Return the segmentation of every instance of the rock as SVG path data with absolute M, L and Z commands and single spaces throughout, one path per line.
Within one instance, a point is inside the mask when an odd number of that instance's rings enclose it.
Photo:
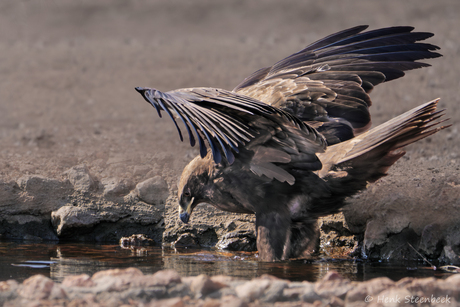
M 4 306 L 6 301 L 12 301 L 16 299 L 18 295 L 17 291 L 19 287 L 19 283 L 17 281 L 13 280 L 8 280 L 6 281 L 0 281 L 0 306 Z
M 64 182 L 54 179 L 36 175 L 27 175 L 18 179 L 17 183 L 19 187 L 24 193 L 17 199 L 17 203 L 14 207 L 14 214 L 22 213 L 34 215 L 47 214 L 63 205 L 64 203 L 63 199 L 70 195 L 72 190 L 70 185 L 68 182 Z
M 136 192 L 139 198 L 143 201 L 149 204 L 156 205 L 164 204 L 169 195 L 169 190 L 168 185 L 164 179 L 160 176 L 156 176 L 146 180 L 136 185 Z
M 16 182 L 12 181 L 6 182 L 4 181 L 0 181 L 0 217 L 3 217 L 4 214 L 9 212 L 8 211 L 12 206 L 16 204 L 19 197 L 20 190 L 19 186 Z
M 172 284 L 181 283 L 181 277 L 176 271 L 167 269 L 168 270 L 161 270 L 157 272 L 151 276 L 151 280 L 153 281 L 153 285 L 160 286 L 167 286 Z
M 308 303 L 313 303 L 316 301 L 321 301 L 322 299 L 315 291 L 315 285 L 314 283 L 304 282 L 305 286 L 304 284 L 303 290 L 299 297 L 300 297 L 301 300 Z
M 101 183 L 103 187 L 103 196 L 106 198 L 113 198 L 122 197 L 128 194 L 132 188 L 132 184 L 129 180 L 123 179 L 110 178 L 106 178 L 101 180 Z
M 184 233 L 193 233 L 199 245 L 203 247 L 213 247 L 228 233 L 229 227 L 232 232 L 251 233 L 251 236 L 255 237 L 254 233 L 255 229 L 254 224 L 255 219 L 253 215 L 245 214 L 240 214 L 225 212 L 217 209 L 210 205 L 200 205 L 195 208 L 188 225 L 179 221 L 177 195 L 171 195 L 166 201 L 164 214 L 165 228 L 163 235 L 163 243 L 173 243 Z
M 254 233 L 245 231 L 234 232 L 230 232 L 226 234 L 220 239 L 216 245 L 217 248 L 226 250 L 237 251 L 257 251 L 257 246 L 256 239 Z
M 460 252 L 458 247 L 460 246 L 460 225 L 455 225 L 446 231 L 447 233 L 445 237 L 445 244 L 441 258 L 448 263 L 455 265 L 460 265 Z
M 96 182 L 90 174 L 88 169 L 85 164 L 81 164 L 73 167 L 64 173 L 67 175 L 70 182 L 75 190 L 83 193 L 87 193 L 92 189 L 96 187 Z
M 62 286 L 67 287 L 91 287 L 95 285 L 95 284 L 89 275 L 85 274 L 80 274 L 82 275 L 74 275 L 65 277 L 62 283 Z
M 340 274 L 334 271 L 330 271 L 319 281 L 315 285 L 315 292 L 321 297 L 325 298 L 329 298 L 333 296 L 341 297 L 345 297 L 346 293 L 352 289 L 353 287 L 352 283 L 347 279 L 343 278 Z
M 60 208 L 56 211 L 51 213 L 51 220 L 52 224 L 55 228 L 58 236 L 66 236 L 66 233 L 70 233 L 74 229 L 83 228 L 87 229 L 87 228 L 91 227 L 100 222 L 100 217 L 96 214 L 98 214 L 97 210 L 89 208 L 84 208 L 68 205 Z
M 284 289 L 288 287 L 288 282 L 284 280 L 273 280 L 270 284 L 268 288 L 264 291 L 263 295 L 260 299 L 261 302 L 266 302 L 271 303 L 284 300 L 283 299 Z
M 60 285 L 55 284 L 52 280 L 42 275 L 34 275 L 24 281 L 23 286 L 19 291 L 19 295 L 26 299 L 30 300 L 51 299 L 63 299 L 67 297 L 65 292 Z
M 199 248 L 200 246 L 195 236 L 191 233 L 184 233 L 179 236 L 179 238 L 171 245 L 177 248 L 184 247 Z
M 220 301 L 220 307 L 246 307 L 249 305 L 248 304 L 238 297 L 231 295 L 226 295 L 228 296 L 224 296 Z
M 135 281 L 140 285 L 140 280 L 144 277 L 143 273 L 137 268 L 128 268 L 126 269 L 114 269 L 103 271 L 98 272 L 93 275 L 91 279 L 98 288 L 98 291 L 121 291 L 125 290 L 131 286 Z
M 85 199 L 77 199 L 71 204 L 67 204 L 59 209 L 51 213 L 51 223 L 59 237 L 69 239 L 80 241 L 113 242 L 119 242 L 120 238 L 124 236 L 130 236 L 135 232 L 142 233 L 152 239 L 157 241 L 161 240 L 163 230 L 161 222 L 163 219 L 163 213 L 160 209 L 141 202 L 133 203 L 125 203 L 121 202 L 115 205 L 113 202 L 101 200 L 93 201 L 89 201 Z
M 402 288 L 390 288 L 381 292 L 376 296 L 367 296 L 367 302 L 371 302 L 379 304 L 381 306 L 389 307 L 398 306 L 405 306 L 408 304 L 405 298 L 409 298 L 412 296 L 411 292 L 406 289 Z
M 169 299 L 155 300 L 149 303 L 151 304 L 147 305 L 150 307 L 181 307 L 185 306 L 183 300 L 180 298 L 171 298 Z
M 209 277 L 203 274 L 200 275 L 194 278 L 190 285 L 190 290 L 194 293 L 196 298 L 199 298 L 204 297 L 211 293 L 216 291 L 222 288 L 227 287 L 227 285 L 213 280 Z
M 376 278 L 364 283 L 359 283 L 354 286 L 351 290 L 347 292 L 345 299 L 346 303 L 361 302 L 365 302 L 366 297 L 370 296 L 374 297 L 381 292 L 394 286 L 395 282 L 386 277 L 382 277 L 380 278 Z
M 299 300 L 301 296 L 305 289 L 305 283 L 307 282 L 292 282 L 288 284 L 288 285 L 283 291 L 283 297 L 288 301 L 292 301 Z
M 263 295 L 263 294 L 270 285 L 270 281 L 266 280 L 254 279 L 236 287 L 235 290 L 238 296 L 238 297 L 247 302 L 252 302 L 256 300 L 256 299 L 260 299 Z
M 66 200 L 73 191 L 68 181 L 62 181 L 35 175 L 27 175 L 20 178 L 15 182 L 4 182 L 0 181 L 0 234 L 4 239 L 25 240 L 35 241 L 46 240 L 55 241 L 57 238 L 50 224 L 50 213 L 65 204 Z

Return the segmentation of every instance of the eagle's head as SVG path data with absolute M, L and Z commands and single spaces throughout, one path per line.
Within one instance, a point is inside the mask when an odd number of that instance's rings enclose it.
M 193 210 L 198 204 L 207 202 L 206 187 L 208 184 L 213 164 L 212 155 L 208 154 L 204 159 L 198 156 L 191 161 L 183 170 L 178 186 L 179 211 L 179 215 L 182 222 L 187 223 Z

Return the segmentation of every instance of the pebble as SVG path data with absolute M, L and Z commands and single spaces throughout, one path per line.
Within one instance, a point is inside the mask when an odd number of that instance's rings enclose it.
M 107 198 L 120 197 L 127 195 L 130 192 L 131 188 L 131 183 L 127 180 L 123 179 L 109 178 L 105 178 L 101 180 L 101 183 L 103 187 L 103 196 Z
M 96 183 L 92 176 L 91 176 L 87 167 L 83 164 L 72 167 L 66 173 L 70 182 L 76 191 L 81 191 L 79 192 L 85 193 L 89 192 L 93 188 L 95 188 Z
M 66 277 L 61 284 L 41 275 L 35 275 L 20 283 L 13 280 L 0 282 L 0 305 L 9 306 L 156 306 L 196 306 L 219 307 L 274 306 L 284 307 L 300 306 L 365 306 L 369 304 L 377 306 L 405 306 L 408 298 L 415 305 L 423 301 L 422 306 L 436 306 L 436 302 L 430 302 L 434 298 L 448 306 L 458 305 L 460 301 L 460 275 L 453 275 L 444 280 L 431 278 L 418 279 L 409 277 L 396 282 L 386 278 L 378 278 L 363 282 L 355 282 L 344 278 L 336 272 L 330 271 L 320 280 L 315 283 L 309 282 L 293 282 L 266 275 L 250 280 L 242 280 L 226 276 L 209 276 L 205 275 L 182 277 L 174 270 L 162 270 L 153 274 L 145 275 L 138 268 L 116 269 L 97 272 L 91 277 L 85 274 Z
M 135 189 L 139 199 L 149 204 L 156 205 L 165 204 L 166 200 L 169 195 L 169 190 L 168 185 L 164 179 L 160 176 L 156 176 L 146 180 L 137 184 Z

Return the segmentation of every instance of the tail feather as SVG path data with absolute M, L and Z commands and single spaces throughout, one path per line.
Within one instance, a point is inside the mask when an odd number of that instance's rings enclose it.
M 438 120 L 443 115 L 443 110 L 437 112 L 436 108 L 439 98 L 415 108 L 387 122 L 351 139 L 328 147 L 324 153 L 317 154 L 323 165 L 322 169 L 317 171 L 317 175 L 325 180 L 329 188 L 330 196 L 315 199 L 309 209 L 310 216 L 318 217 L 337 212 L 344 205 L 343 200 L 361 190 L 365 189 L 368 183 L 373 182 L 384 176 L 392 165 L 405 154 L 403 147 L 435 133 L 449 126 L 438 126 L 445 120 Z
M 358 185 L 364 187 L 368 182 L 372 182 L 385 175 L 389 167 L 406 153 L 401 149 L 405 146 L 431 135 L 449 126 L 438 126 L 445 120 L 438 120 L 444 115 L 443 110 L 440 111 L 436 110 L 439 99 L 437 99 L 419 106 L 376 127 L 366 132 L 347 141 L 328 147 L 326 152 L 317 155 L 323 163 L 323 167 L 318 173 L 319 176 L 329 181 L 339 180 L 343 185 L 344 181 L 353 181 L 353 185 Z

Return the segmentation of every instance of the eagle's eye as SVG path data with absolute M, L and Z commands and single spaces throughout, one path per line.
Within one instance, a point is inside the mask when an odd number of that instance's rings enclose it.
M 192 194 L 188 191 L 185 191 L 184 194 L 185 197 L 190 197 L 191 195 Z

